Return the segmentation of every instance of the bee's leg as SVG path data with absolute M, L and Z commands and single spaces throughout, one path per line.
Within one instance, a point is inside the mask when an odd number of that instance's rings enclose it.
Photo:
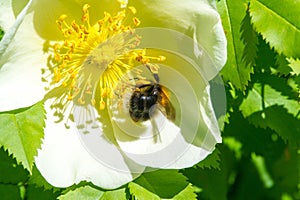
M 153 139 L 155 143 L 160 142 L 162 142 L 161 136 L 159 130 L 157 123 L 150 117 L 151 125 L 152 125 L 153 135 Z
M 158 112 L 157 106 L 159 105 L 157 104 L 155 104 L 149 111 L 150 123 L 151 121 L 153 135 L 153 139 L 155 143 L 160 142 L 162 142 L 162 139 L 160 133 L 159 124 L 155 121 L 154 117 L 157 117 L 157 114 L 160 114 L 156 112 Z

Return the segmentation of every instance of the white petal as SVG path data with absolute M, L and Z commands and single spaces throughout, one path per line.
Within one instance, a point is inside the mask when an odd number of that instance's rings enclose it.
M 2 0 L 0 3 L 0 26 L 2 30 L 6 32 L 10 26 L 14 23 L 15 19 L 15 17 L 13 11 L 12 4 L 12 0 Z
M 13 26 L 14 22 L 15 22 L 16 18 L 27 4 L 31 3 L 31 1 L 25 0 L 2 0 L 0 3 L 0 28 L 5 32 L 7 32 L 10 27 Z M 19 17 L 19 23 L 21 22 L 20 18 L 22 18 L 25 16 L 21 14 L 21 17 Z
M 215 76 L 222 68 L 226 61 L 227 55 L 226 42 L 226 38 L 221 24 L 220 17 L 216 10 L 211 7 L 205 0 L 154 0 L 150 3 L 145 1 L 135 1 L 129 2 L 129 6 L 135 6 L 138 12 L 137 14 L 141 21 L 142 22 L 140 27 L 161 27 L 173 29 L 187 35 L 195 40 L 196 43 L 205 50 L 213 61 L 214 65 L 205 66 L 204 70 L 207 80 L 209 80 Z M 155 39 L 160 41 L 160 36 Z
M 69 124 L 71 125 L 70 129 L 66 129 L 63 123 L 55 123 L 53 120 L 52 111 L 48 110 L 45 132 L 45 137 L 40 151 L 39 149 L 38 155 L 35 160 L 37 167 L 45 179 L 51 184 L 57 187 L 67 187 L 85 180 L 85 181 L 89 181 L 98 186 L 107 189 L 111 189 L 116 188 L 134 179 L 137 175 L 118 171 L 98 161 L 90 154 L 80 141 L 75 124 Z M 45 105 L 45 109 L 49 108 L 50 101 L 47 101 Z M 119 153 L 115 159 L 119 159 L 123 156 Z M 126 164 L 124 160 L 124 164 Z
M 47 57 L 43 51 L 43 40 L 33 33 L 34 32 L 33 21 L 33 13 L 29 13 L 24 19 L 23 22 L 20 26 L 18 32 L 0 57 L 0 93 L 2 94 L 0 104 L 0 111 L 3 111 L 15 109 L 32 105 L 42 99 L 45 93 L 44 84 L 42 81 L 42 73 L 41 69 L 46 67 Z
M 49 55 L 48 53 L 44 51 L 44 46 L 47 39 L 61 39 L 61 34 L 58 29 L 55 21 L 60 14 L 66 13 L 72 15 L 70 11 L 77 4 L 67 3 L 62 3 L 59 1 L 42 1 L 44 0 L 36 1 L 31 0 L 18 16 L 13 26 L 6 33 L 0 43 L 0 93 L 2 94 L 0 104 L 0 111 L 5 111 L 30 106 L 44 98 L 46 92 L 45 87 L 50 86 L 42 81 L 42 69 L 47 69 L 47 59 Z M 76 9 L 74 9 L 73 13 L 80 13 L 77 15 L 81 15 L 81 7 L 77 5 Z
M 160 65 L 159 72 L 160 84 L 164 86 L 172 91 L 171 97 L 179 102 L 174 104 L 176 112 L 176 118 L 175 123 L 170 121 L 162 114 L 158 114 L 152 119 L 152 123 L 147 121 L 140 124 L 132 121 L 130 117 L 128 107 L 124 106 L 120 110 L 118 96 L 113 100 L 111 109 L 111 115 L 114 122 L 113 125 L 116 139 L 120 147 L 127 156 L 139 164 L 157 168 L 183 168 L 192 166 L 205 158 L 210 153 L 214 150 L 216 143 L 221 142 L 221 137 L 214 111 L 211 102 L 208 83 L 204 80 L 199 72 L 189 63 L 177 58 L 174 64 L 169 64 L 171 67 Z M 125 105 L 129 105 L 126 101 L 127 96 L 122 100 Z M 225 96 L 219 96 L 225 100 Z
M 1 92 L 0 112 L 30 106 L 42 99 L 47 91 L 43 87 L 50 86 L 42 82 L 42 69 L 47 68 L 47 59 L 49 55 L 44 49 L 45 42 L 52 40 L 56 41 L 62 39 L 62 34 L 57 27 L 56 21 L 61 14 L 66 14 L 69 20 L 81 21 L 83 2 L 79 0 L 77 3 L 70 1 L 62 1 L 54 0 L 50 1 L 44 0 L 30 0 L 28 4 L 18 16 L 14 24 L 6 33 L 3 39 L 0 43 L 0 94 Z M 90 1 L 92 7 L 90 11 L 97 14 L 91 15 L 91 19 L 99 18 L 103 17 L 103 10 L 108 9 L 113 11 L 113 6 L 117 9 L 118 2 L 106 4 L 110 6 L 103 6 L 103 2 Z M 3 4 L 7 7 L 7 3 Z
M 221 143 L 222 141 L 219 128 L 211 102 L 209 91 L 210 88 L 209 85 L 205 88 L 204 94 L 203 92 L 203 97 L 200 101 L 200 112 L 204 121 L 205 126 L 203 129 L 203 124 L 199 126 L 197 133 L 191 145 L 189 145 L 184 153 L 176 160 L 172 163 L 165 167 L 171 169 L 178 169 L 190 167 L 205 159 L 215 148 L 216 143 Z M 225 96 L 220 95 L 221 98 Z
M 0 27 L 5 31 L 5 35 L 4 36 L 0 42 L 0 54 L 1 56 L 9 44 L 13 39 L 19 27 L 23 21 L 32 3 L 32 0 L 30 0 L 23 9 L 21 5 L 22 10 L 15 20 L 12 8 L 12 2 L 10 1 L 7 2 L 2 4 L 0 9 L 3 9 L 0 16 Z M 25 4 L 25 2 L 19 2 L 22 4 L 20 5 Z M 0 68 L 1 70 L 1 66 L 0 64 Z
M 123 156 L 123 152 L 119 149 L 114 137 L 112 126 L 106 110 L 100 112 L 101 116 L 99 116 L 97 110 L 91 105 L 82 106 L 78 105 L 75 105 L 72 112 L 78 131 L 80 139 L 82 143 L 87 150 L 95 159 L 109 167 L 118 171 L 129 173 L 135 173 L 139 174 L 143 172 L 145 167 L 138 165 L 129 159 L 125 156 Z
M 125 154 L 127 156 L 139 164 L 155 168 L 159 168 L 180 169 L 190 167 L 202 160 L 211 153 L 216 142 L 213 143 L 211 149 L 209 150 L 205 148 L 196 146 L 187 141 L 183 135 L 179 127 L 178 127 L 172 122 L 167 119 L 162 113 L 158 113 L 152 120 L 152 126 L 148 124 L 148 128 L 144 130 L 142 134 L 141 133 L 138 138 L 131 135 L 135 134 L 124 131 L 124 126 L 128 126 L 129 121 L 124 121 L 124 124 L 117 123 L 114 130 L 118 143 Z M 155 127 L 159 129 L 159 133 L 156 133 Z M 207 140 L 202 143 L 207 143 Z

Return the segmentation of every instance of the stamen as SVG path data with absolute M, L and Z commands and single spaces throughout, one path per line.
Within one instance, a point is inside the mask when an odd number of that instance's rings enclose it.
M 121 8 L 125 8 L 127 6 L 128 0 L 117 0 L 118 4 L 119 3 Z
M 61 116 L 66 110 L 66 107 L 72 100 L 74 104 L 89 106 L 95 106 L 100 111 L 106 109 L 108 102 L 108 98 L 112 98 L 116 86 L 121 79 L 129 82 L 129 77 L 123 78 L 129 71 L 140 80 L 145 79 L 141 74 L 141 69 L 134 69 L 137 65 L 141 64 L 150 69 L 150 71 L 156 74 L 158 73 L 158 66 L 151 61 L 160 62 L 167 59 L 163 56 L 154 57 L 146 55 L 146 49 L 136 49 L 140 43 L 141 37 L 136 34 L 133 28 L 139 26 L 141 22 L 137 17 L 132 18 L 133 23 L 132 26 L 124 25 L 126 14 L 126 9 L 120 11 L 114 16 L 107 12 L 104 12 L 104 17 L 100 19 L 93 25 L 90 24 L 89 13 L 90 5 L 86 4 L 82 8 L 82 21 L 80 24 L 74 20 L 70 23 L 66 22 L 67 14 L 62 14 L 56 22 L 59 29 L 64 37 L 64 41 L 51 44 L 50 52 L 53 54 L 49 57 L 51 65 L 50 71 L 52 74 L 52 83 L 56 88 L 57 84 L 66 91 L 58 97 L 53 105 L 59 110 L 57 115 Z M 129 13 L 134 15 L 138 11 L 133 7 L 128 7 Z M 119 0 L 120 5 L 128 3 L 124 0 Z
M 128 8 L 132 13 L 133 14 L 135 15 L 137 11 L 135 7 L 131 6 L 128 7 Z

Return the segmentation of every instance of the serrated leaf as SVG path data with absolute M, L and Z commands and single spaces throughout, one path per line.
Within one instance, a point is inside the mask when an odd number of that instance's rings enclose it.
M 18 186 L 16 185 L 12 185 L 0 184 L 0 194 L 1 200 L 21 200 L 20 191 Z
M 101 200 L 126 200 L 126 195 L 125 188 L 121 188 L 123 189 L 114 190 L 110 191 L 106 191 L 100 199 Z
M 235 152 L 235 155 L 243 154 L 241 155 L 250 157 L 251 153 L 254 152 L 259 155 L 264 155 L 265 158 L 269 160 L 276 159 L 281 152 L 285 145 L 283 141 L 278 138 L 275 142 L 272 138 L 272 135 L 275 135 L 275 132 L 270 129 L 264 129 L 257 126 L 256 127 L 247 119 L 243 117 L 242 113 L 236 111 L 236 112 L 231 113 L 229 123 L 225 125 L 224 133 L 227 137 L 224 138 L 224 142 L 231 150 Z M 233 143 L 227 138 L 230 136 L 229 138 L 235 138 L 234 144 L 236 142 L 236 150 L 232 148 L 228 142 Z M 239 157 L 238 155 L 237 159 L 240 160 Z M 240 147 L 239 142 L 241 145 Z
M 187 176 L 190 182 L 194 185 L 202 189 L 202 190 L 198 195 L 199 199 L 220 200 L 227 200 L 228 188 L 228 179 L 229 175 L 233 172 L 234 168 L 234 157 L 231 151 L 222 144 L 219 147 L 220 152 L 221 160 L 220 166 L 221 170 L 210 169 L 206 168 L 203 169 L 199 168 L 190 168 L 183 171 L 185 176 Z
M 126 195 L 125 188 L 118 189 L 110 191 L 105 191 L 99 190 L 88 185 L 86 185 L 84 186 L 75 188 L 74 190 L 69 190 L 64 194 L 58 197 L 59 200 L 67 200 L 71 199 L 82 200 L 112 200 L 116 199 L 121 200 L 126 200 Z
M 272 50 L 270 47 L 262 37 L 261 35 L 258 35 L 259 44 L 258 47 L 258 55 L 255 63 L 256 65 L 254 70 L 255 72 L 254 77 L 259 73 L 265 72 L 266 73 L 271 73 L 271 69 L 272 67 L 276 67 L 276 53 L 273 48 Z
M 280 77 L 275 75 L 271 75 L 266 73 L 262 73 L 260 74 L 256 74 L 254 79 L 261 83 L 262 84 L 268 85 L 274 89 L 275 90 L 281 93 L 281 95 L 286 97 L 288 99 L 293 100 L 297 100 L 296 89 L 297 91 L 297 86 L 294 82 L 292 78 L 282 77 Z
M 128 186 L 131 193 L 136 199 L 141 200 L 150 200 L 148 199 L 155 200 L 160 200 L 161 198 L 157 195 L 149 191 L 137 184 L 133 182 L 130 182 Z M 195 193 L 195 188 L 190 184 L 188 184 L 184 189 L 172 198 L 168 198 L 166 199 L 178 200 L 187 200 L 185 199 L 191 200 L 195 200 L 197 199 L 197 195 Z M 163 198 L 165 199 L 167 198 Z
M 266 128 L 268 127 L 275 131 L 283 138 L 283 140 L 287 142 L 287 141 L 291 144 L 296 145 L 294 146 L 300 145 L 300 119 L 295 118 L 293 115 L 289 114 L 285 108 L 283 106 L 273 105 L 261 111 L 254 113 L 250 116 L 249 117 L 249 121 L 254 124 L 260 126 L 258 127 Z
M 67 193 L 58 197 L 59 200 L 68 200 L 72 199 L 81 200 L 98 200 L 103 196 L 104 192 L 96 189 L 90 186 L 84 186 L 82 187 L 77 188 L 74 190 L 70 191 Z
M 193 186 L 190 183 L 185 189 L 175 196 L 173 196 L 175 197 L 171 199 L 176 200 L 187 200 L 185 199 L 191 200 L 195 200 L 197 199 L 197 195 L 195 194 L 195 190 Z
M 58 188 L 56 188 L 49 184 L 40 173 L 36 167 L 35 165 L 32 170 L 32 173 L 30 177 L 29 178 L 28 183 L 37 187 L 38 188 L 43 188 L 45 190 L 53 190 L 55 192 L 61 190 Z
M 292 70 L 292 74 L 299 75 L 300 73 L 300 61 L 299 59 L 295 59 L 291 58 L 289 59 L 287 59 L 289 63 L 289 66 Z
M 57 199 L 58 195 L 59 197 L 59 192 L 54 192 L 51 190 L 45 190 L 42 188 L 35 187 L 35 185 L 28 184 L 26 188 L 26 200 L 52 200 Z
M 256 48 L 255 48 L 257 40 L 250 23 L 249 16 L 247 13 L 247 0 L 222 0 L 217 3 L 217 7 L 220 14 L 228 43 L 227 48 L 228 56 L 226 64 L 221 72 L 223 78 L 225 82 L 230 81 L 236 88 L 240 90 L 244 90 L 250 79 L 250 75 L 253 71 L 252 65 L 256 54 Z M 244 41 L 246 45 L 242 42 Z
M 256 33 L 253 29 L 251 22 L 251 19 L 248 8 L 245 15 L 245 16 L 242 21 L 241 26 L 241 40 L 244 44 L 245 45 L 243 53 L 242 60 L 246 67 L 250 67 L 251 68 L 255 65 L 255 61 L 257 56 L 257 52 L 258 38 Z
M 265 40 L 281 54 L 282 53 L 289 57 L 300 57 L 300 23 L 299 19 L 300 7 L 300 1 L 290 0 L 273 1 L 267 0 L 250 0 L 250 14 L 255 28 L 258 32 L 262 34 Z
M 6 150 L 5 152 L 3 148 L 0 148 L 0 183 L 18 184 L 19 182 L 23 182 L 27 180 L 29 174 L 28 173 L 23 167 L 22 165 L 17 165 L 16 160 L 11 157 L 13 156 L 9 156 L 7 151 Z
M 216 148 L 213 152 L 213 153 L 207 156 L 208 157 L 203 160 L 204 161 L 199 162 L 196 166 L 202 168 L 207 168 L 212 169 L 212 168 L 216 169 L 220 169 L 219 164 L 220 166 L 220 156 L 219 158 L 220 151 Z
M 279 73 L 280 74 L 287 76 L 291 71 L 292 73 L 292 70 L 289 65 L 289 63 L 286 58 L 286 56 L 285 56 L 281 54 L 282 55 L 277 55 L 276 58 L 276 65 L 279 67 L 276 69 Z
M 277 184 L 274 185 L 273 192 L 273 199 L 274 199 L 283 193 L 288 193 L 292 197 L 294 197 L 290 199 L 299 199 L 300 192 L 299 189 L 299 185 L 300 181 L 299 177 L 295 174 L 300 174 L 300 154 L 295 151 L 294 147 L 285 147 L 285 148 L 281 155 L 278 155 L 279 160 L 278 158 L 276 161 L 272 166 L 273 170 L 273 178 Z
M 180 173 L 176 170 L 159 170 L 151 172 L 145 173 L 137 179 L 134 182 L 145 189 L 154 194 L 155 194 L 161 198 L 172 198 L 183 190 L 185 189 L 188 184 L 187 179 L 184 175 Z
M 299 90 L 300 88 L 300 74 L 296 76 L 295 75 L 294 80 L 298 87 Z M 298 92 L 299 92 L 299 91 L 298 90 Z
M 246 117 L 247 117 L 254 113 L 262 110 L 270 106 L 277 105 L 281 105 L 285 107 L 288 111 L 290 113 L 294 115 L 295 116 L 297 115 L 300 108 L 300 107 L 299 103 L 295 100 L 294 99 L 290 99 L 286 96 L 283 96 L 281 92 L 279 92 L 274 89 L 269 85 L 260 83 L 255 83 L 252 89 L 242 103 L 240 107 L 241 110 L 245 118 Z
M 141 186 L 133 182 L 129 183 L 128 185 L 130 192 L 136 199 L 141 200 L 160 200 L 159 196 L 158 196 L 151 192 L 147 190 Z
M 257 170 L 249 158 L 248 157 L 243 159 L 239 170 L 237 176 L 237 178 L 234 183 L 232 187 L 233 192 L 231 192 L 230 199 L 238 200 L 243 199 L 249 200 L 256 199 L 254 200 L 270 199 L 274 199 L 272 198 L 268 198 L 269 194 L 268 195 L 269 190 L 265 188 L 260 178 L 259 178 Z
M 25 168 L 31 172 L 33 166 L 34 160 L 34 156 L 36 156 L 38 148 L 40 148 L 41 144 L 41 140 L 43 137 L 43 130 L 45 125 L 44 121 L 45 117 L 45 113 L 42 102 L 41 102 L 31 107 L 2 113 L 0 115 L 0 146 L 4 146 L 5 149 L 16 158 L 16 160 L 22 164 Z

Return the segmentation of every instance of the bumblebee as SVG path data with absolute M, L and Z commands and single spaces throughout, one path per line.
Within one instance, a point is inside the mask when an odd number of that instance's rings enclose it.
M 150 119 L 151 115 L 152 109 L 156 107 L 153 106 L 157 105 L 158 107 L 170 121 L 175 119 L 175 110 L 170 101 L 168 97 L 166 88 L 165 88 L 161 85 L 157 83 L 146 83 L 148 84 L 143 84 L 135 88 L 135 90 L 131 96 L 131 97 L 129 101 L 129 113 L 132 120 L 136 122 L 142 122 Z

